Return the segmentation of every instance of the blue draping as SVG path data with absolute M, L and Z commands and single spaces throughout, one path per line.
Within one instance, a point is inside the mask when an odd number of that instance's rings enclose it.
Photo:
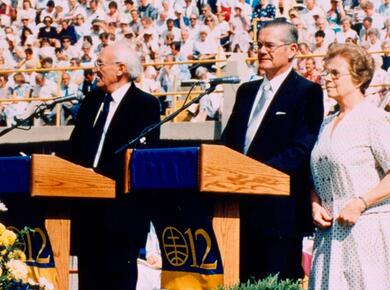
M 131 176 L 130 174 L 131 185 L 130 187 L 135 190 L 144 189 L 196 189 L 198 186 L 198 158 L 199 148 L 193 147 L 185 147 L 181 148 L 171 148 L 149 149 L 133 150 L 130 168 Z
M 30 168 L 31 157 L 25 157 L 19 156 L 21 157 L 0 157 L 0 193 L 3 197 L 6 194 L 22 193 L 25 194 L 29 192 Z
M 37 283 L 39 277 L 45 278 L 52 283 L 55 281 L 55 268 L 54 257 L 49 238 L 45 228 L 45 210 L 42 206 L 39 200 L 31 198 L 29 192 L 31 157 L 25 157 L 20 156 L 16 157 L 0 157 L 0 200 L 7 206 L 8 211 L 1 213 L 0 222 L 9 227 L 15 232 L 22 229 L 26 226 L 35 231 L 29 232 L 25 238 L 25 252 L 27 259 L 26 263 L 29 269 L 29 276 L 27 276 Z M 10 289 L 24 290 L 31 289 L 24 285 L 18 284 Z

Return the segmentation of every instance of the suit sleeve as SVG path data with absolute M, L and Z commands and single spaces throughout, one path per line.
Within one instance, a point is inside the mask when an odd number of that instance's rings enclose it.
M 295 129 L 294 136 L 290 145 L 287 149 L 269 159 L 263 162 L 288 174 L 293 174 L 304 168 L 308 163 L 310 159 L 310 155 L 318 136 L 320 127 L 323 120 L 324 111 L 323 104 L 323 95 L 321 87 L 317 84 L 313 84 L 308 89 L 303 92 L 302 98 L 302 106 L 298 106 L 299 116 Z
M 149 126 L 156 124 L 160 122 L 160 105 L 158 99 L 154 97 L 153 96 L 150 100 L 151 104 L 148 107 L 148 111 L 147 115 L 150 119 L 146 121 L 148 127 Z M 148 134 L 147 139 L 147 146 L 154 146 L 158 145 L 160 138 L 160 127 L 159 127 L 154 130 Z
M 244 97 L 247 90 L 247 83 L 245 83 L 239 87 L 236 94 L 236 99 L 230 116 L 227 124 L 222 134 L 221 139 L 223 144 L 233 149 L 242 152 L 242 141 L 238 133 L 238 125 L 240 123 L 242 116 L 240 116 L 240 109 L 243 97 Z

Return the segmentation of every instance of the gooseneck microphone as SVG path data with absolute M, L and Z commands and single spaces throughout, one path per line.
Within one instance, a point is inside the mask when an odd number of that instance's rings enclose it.
M 226 76 L 228 77 L 215 78 L 209 79 L 210 86 L 211 85 L 228 84 L 236 84 L 240 83 L 240 78 L 239 78 L 236 76 Z

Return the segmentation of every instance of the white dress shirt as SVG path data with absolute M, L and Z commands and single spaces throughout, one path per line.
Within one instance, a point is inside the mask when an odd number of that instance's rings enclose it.
M 275 95 L 284 81 L 292 69 L 292 65 L 287 71 L 277 76 L 271 80 L 268 80 L 266 76 L 265 76 L 261 85 L 260 86 L 253 104 L 250 115 L 248 125 L 254 116 L 253 115 L 255 111 L 257 105 L 263 93 L 264 88 L 266 85 L 270 87 L 270 89 L 267 95 L 267 99 L 260 113 L 259 112 L 260 116 L 257 118 L 255 126 L 258 129 Z M 244 153 L 246 154 L 255 135 L 256 135 L 257 129 L 252 136 L 247 136 L 245 141 L 246 145 L 244 149 Z
M 108 115 L 104 126 L 103 132 L 101 137 L 96 155 L 94 160 L 93 167 L 96 168 L 98 164 L 101 155 L 104 142 L 105 141 L 106 133 L 113 117 L 119 105 L 126 93 L 129 89 L 131 85 L 131 83 L 130 82 L 115 90 L 111 95 L 113 100 L 110 103 Z M 94 122 L 94 127 L 103 108 L 103 101 L 102 103 L 99 110 Z

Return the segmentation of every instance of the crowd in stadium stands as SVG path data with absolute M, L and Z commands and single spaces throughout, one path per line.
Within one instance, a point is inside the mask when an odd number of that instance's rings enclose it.
M 299 53 L 304 54 L 324 54 L 332 42 L 351 42 L 362 46 L 369 51 L 390 50 L 390 0 L 277 0 L 164 0 L 122 0 L 118 1 L 96 0 L 0 0 L 0 70 L 67 67 L 72 66 L 93 67 L 98 52 L 109 43 L 124 39 L 140 54 L 144 62 L 182 61 L 186 60 L 223 59 L 233 52 L 247 53 L 251 57 L 256 56 L 256 43 L 253 36 L 266 22 L 276 18 L 284 18 L 294 24 L 299 32 Z M 60 88 L 58 84 L 59 72 L 37 72 L 0 74 L 0 98 L 57 97 L 75 95 L 81 99 L 85 93 L 93 89 L 95 76 L 93 70 L 79 70 L 68 71 L 62 78 Z M 214 73 L 218 67 L 218 63 L 204 64 L 177 64 L 146 66 L 142 79 L 136 79 L 136 84 L 146 91 L 153 93 L 175 91 L 182 80 L 193 78 L 206 78 L 208 73 Z M 11 125 L 18 118 L 31 111 L 35 104 L 26 102 L 6 103 L 0 102 L 1 125 Z M 322 56 L 299 58 L 295 64 L 295 70 L 312 81 L 321 83 Z M 388 83 L 390 53 L 373 54 L 377 69 L 372 83 L 379 84 Z M 220 116 L 222 100 L 219 94 L 207 104 L 199 107 L 203 110 L 194 120 L 216 119 Z M 74 121 L 78 104 L 69 102 L 63 105 L 62 122 L 66 124 Z M 385 94 L 382 86 L 370 88 L 366 94 L 370 101 L 379 105 L 383 100 Z M 247 63 L 251 71 L 248 80 L 256 78 L 260 75 L 255 61 Z M 54 122 L 55 112 L 49 112 L 41 123 L 50 124 Z M 161 97 L 162 109 L 171 105 L 172 96 Z

